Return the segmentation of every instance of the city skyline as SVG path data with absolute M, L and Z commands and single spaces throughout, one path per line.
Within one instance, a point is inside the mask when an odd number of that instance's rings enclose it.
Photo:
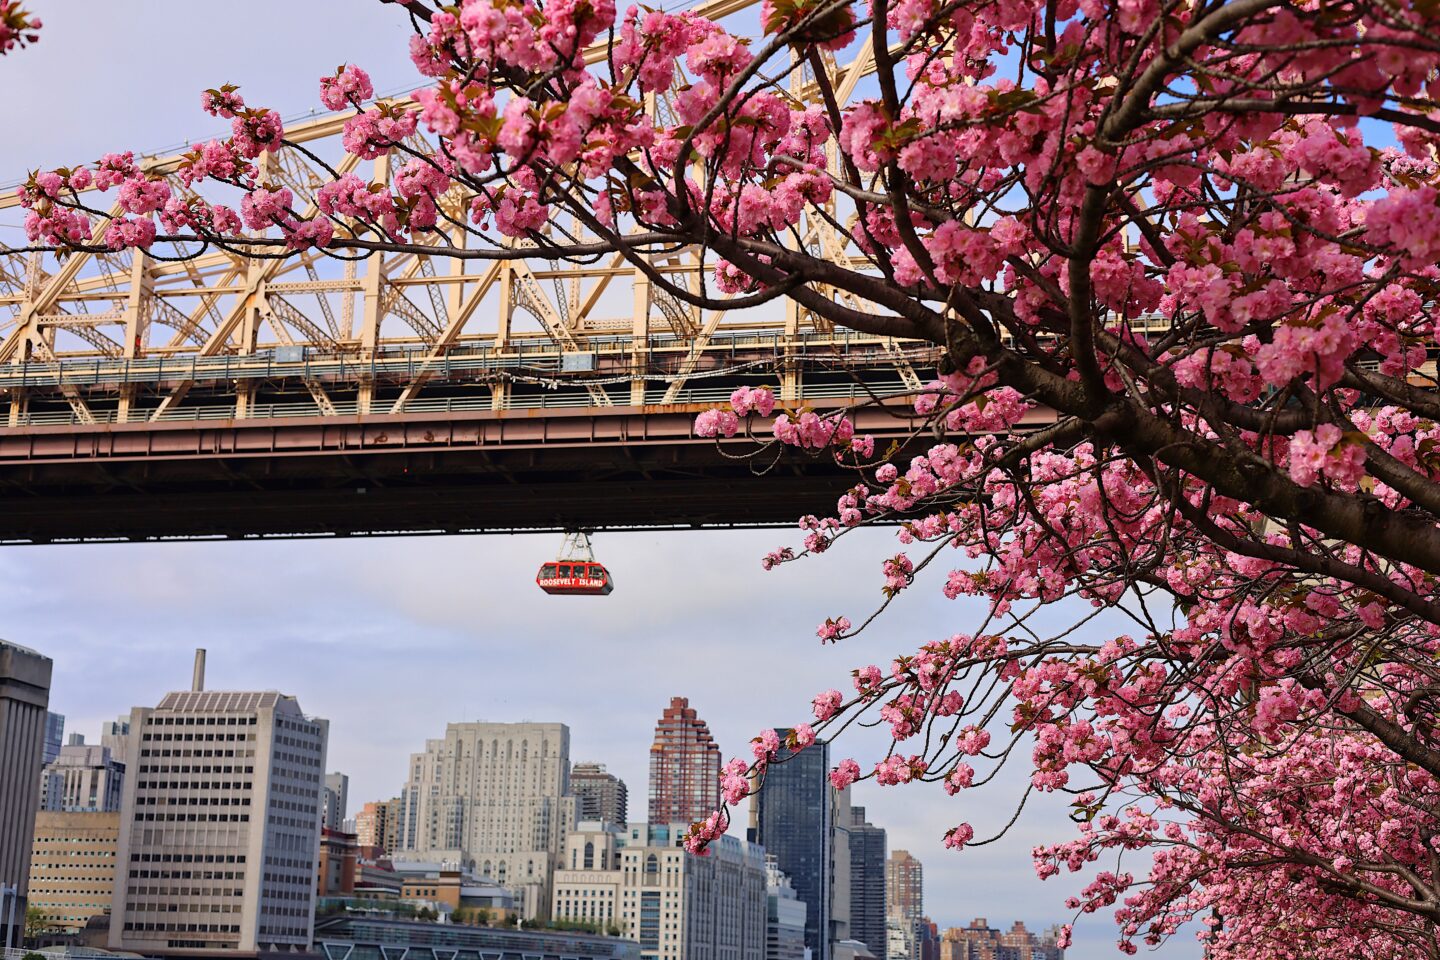
M 737 581 L 757 605 L 734 621 L 745 636 L 733 637 L 722 618 L 724 597 L 700 598 L 696 614 L 677 599 L 687 538 L 676 535 L 616 535 L 601 542 L 608 560 L 631 570 L 656 562 L 655 575 L 597 603 L 560 603 L 517 591 L 479 617 L 473 609 L 474 583 L 502 583 L 505 571 L 525 564 L 506 558 L 506 546 L 542 553 L 548 540 L 463 539 L 274 544 L 211 544 L 35 551 L 25 568 L 9 560 L 23 602 L 10 602 L 11 630 L 57 656 L 52 709 L 68 713 L 67 728 L 88 734 L 137 703 L 154 702 L 168 690 L 187 687 L 197 624 L 205 624 L 212 689 L 282 689 L 333 724 L 328 771 L 350 775 L 350 809 L 399 795 L 410 755 L 455 720 L 564 722 L 574 731 L 570 757 L 602 762 L 639 796 L 645 788 L 655 718 L 672 695 L 686 695 L 709 724 L 726 758 L 749 755 L 749 739 L 765 727 L 803 720 L 815 691 L 848 685 L 848 667 L 924 640 L 959 607 L 914 594 L 897 603 L 889 643 L 866 650 L 816 650 L 812 623 L 831 607 L 820 583 L 785 571 L 764 575 L 756 559 L 786 533 L 704 533 L 715 567 L 738 570 Z M 977 915 L 1009 918 L 1017 902 L 1028 912 L 1014 916 L 1037 930 L 1065 917 L 1062 900 L 1075 888 L 1063 877 L 1042 885 L 1028 868 L 1029 846 L 1067 835 L 1042 813 L 1062 804 L 1034 798 L 1006 847 L 953 853 L 939 845 L 945 829 L 971 814 L 936 787 L 880 788 L 865 782 L 852 800 L 890 833 L 890 846 L 910 850 L 927 864 L 927 912 L 942 926 L 963 925 Z M 264 555 L 275 559 L 254 568 L 254 590 L 321 597 L 338 580 L 357 585 L 345 594 L 349 612 L 339 630 L 326 603 L 296 605 L 283 625 L 230 590 L 225 572 L 232 564 L 253 565 Z M 91 573 L 102 618 L 77 615 L 58 623 L 50 615 L 57 587 L 50 563 Z M 686 651 L 729 645 L 702 681 L 690 675 L 672 637 L 689 630 Z M 148 591 L 142 597 L 99 574 L 119 553 L 129 554 Z M 1072 951 L 1079 960 L 1109 955 L 1112 926 L 1094 918 L 1079 927 L 1095 952 Z M 847 735 L 836 755 L 873 759 L 884 739 L 873 732 Z M 798 668 L 774 673 L 751 666 L 786 643 Z M 396 551 L 428 557 L 410 576 L 385 567 Z M 827 567 L 863 579 L 854 552 L 823 558 Z M 531 655 L 537 621 L 545 623 L 545 666 Z M 675 666 L 648 676 L 636 670 L 638 662 L 665 663 Z M 795 603 L 781 610 L 775 600 L 787 593 Z

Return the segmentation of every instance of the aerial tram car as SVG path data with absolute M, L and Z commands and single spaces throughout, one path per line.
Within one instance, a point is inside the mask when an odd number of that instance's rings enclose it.
M 555 595 L 608 595 L 613 591 L 614 585 L 613 579 L 604 565 L 595 560 L 588 534 L 581 530 L 565 534 L 561 550 L 555 561 L 542 564 L 536 578 L 537 584 L 545 593 Z

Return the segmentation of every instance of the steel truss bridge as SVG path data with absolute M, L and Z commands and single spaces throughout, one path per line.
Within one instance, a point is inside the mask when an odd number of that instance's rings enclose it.
M 858 427 L 883 439 L 908 437 L 914 428 L 903 399 L 931 377 L 937 356 L 929 347 L 837 330 L 788 301 L 754 312 L 704 312 L 667 295 L 617 255 L 584 266 L 536 259 L 501 262 L 386 252 L 343 263 L 312 252 L 280 262 L 198 250 L 181 263 L 133 252 L 53 258 L 0 253 L 0 542 L 26 542 L 791 524 L 798 513 L 829 511 L 847 479 L 831 459 L 786 454 L 752 481 L 757 466 L 739 456 L 754 443 L 716 444 L 693 435 L 693 418 L 742 384 L 774 386 L 785 405 L 829 409 L 858 400 L 892 398 L 861 411 Z M 286 137 L 339 168 L 387 185 L 402 156 L 361 163 L 339 149 L 343 115 L 290 125 Z M 329 177 L 304 152 L 288 147 L 261 157 L 264 179 L 290 187 L 302 208 Z M 697 290 L 704 263 L 693 249 L 652 259 L 653 268 Z M 823 63 L 843 103 L 873 66 L 864 54 L 853 64 Z M 801 242 L 837 261 L 854 252 L 818 217 Z M 176 155 L 145 159 L 183 197 Z M 699 11 L 721 17 L 748 7 L 752 0 L 717 0 Z M 815 98 L 814 76 L 795 72 L 790 91 L 801 100 Z M 463 219 L 466 195 L 442 197 L 442 207 Z M 468 236 L 456 228 L 433 241 L 465 248 Z M 434 145 L 417 136 L 408 146 L 426 152 Z

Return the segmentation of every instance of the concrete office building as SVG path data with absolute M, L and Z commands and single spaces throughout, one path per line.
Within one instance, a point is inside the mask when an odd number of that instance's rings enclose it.
M 570 781 L 572 792 L 576 798 L 577 821 L 611 823 L 623 828 L 627 826 L 628 804 L 628 791 L 625 783 L 617 777 L 607 772 L 603 764 L 589 762 L 575 763 L 571 770 Z
M 104 746 L 84 744 L 82 736 L 74 735 L 71 743 L 61 748 L 57 756 L 42 769 L 40 788 L 40 809 L 45 811 L 96 812 L 115 812 L 121 809 L 125 768 L 123 761 L 113 757 L 110 750 Z
M 68 933 L 79 933 L 91 917 L 105 913 L 111 908 L 115 881 L 121 815 L 118 809 L 110 812 L 40 811 L 36 816 L 30 864 L 29 905 L 42 911 L 51 927 Z
M 478 873 L 511 890 L 523 917 L 545 919 L 551 903 L 550 877 L 558 862 L 567 832 L 575 826 L 575 800 L 569 789 L 569 728 L 561 723 L 490 723 L 449 723 L 443 739 L 428 740 L 424 752 L 413 754 L 403 794 L 397 850 Z
M 326 775 L 324 785 L 324 799 L 322 809 L 322 826 L 331 830 L 340 831 L 348 814 L 348 776 L 342 773 L 331 773 Z
M 851 807 L 851 822 L 848 831 L 849 877 L 849 938 L 864 943 L 875 960 L 887 960 L 886 912 L 887 908 L 886 887 L 886 831 L 868 823 L 864 807 Z
M 18 944 L 25 913 L 34 824 L 39 798 L 37 786 L 43 763 L 52 661 L 29 648 L 0 640 L 0 944 Z M 18 929 L 10 929 L 12 916 Z
M 193 690 L 167 694 L 156 708 L 137 707 L 131 712 L 127 768 L 109 942 L 110 948 L 152 955 L 229 956 L 311 948 L 328 722 L 306 716 L 295 698 L 274 692 L 231 692 L 203 690 L 203 651 L 199 652 Z
M 703 820 L 720 805 L 720 782 L 721 752 L 705 723 L 684 697 L 674 697 L 657 722 L 650 753 L 648 820 L 649 824 L 690 823 Z

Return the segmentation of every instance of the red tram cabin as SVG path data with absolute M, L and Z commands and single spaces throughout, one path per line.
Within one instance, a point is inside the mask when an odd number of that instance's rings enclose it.
M 555 595 L 609 595 L 614 587 L 613 580 L 603 564 L 587 560 L 559 560 L 542 565 L 536 579 L 537 584 L 545 593 Z

